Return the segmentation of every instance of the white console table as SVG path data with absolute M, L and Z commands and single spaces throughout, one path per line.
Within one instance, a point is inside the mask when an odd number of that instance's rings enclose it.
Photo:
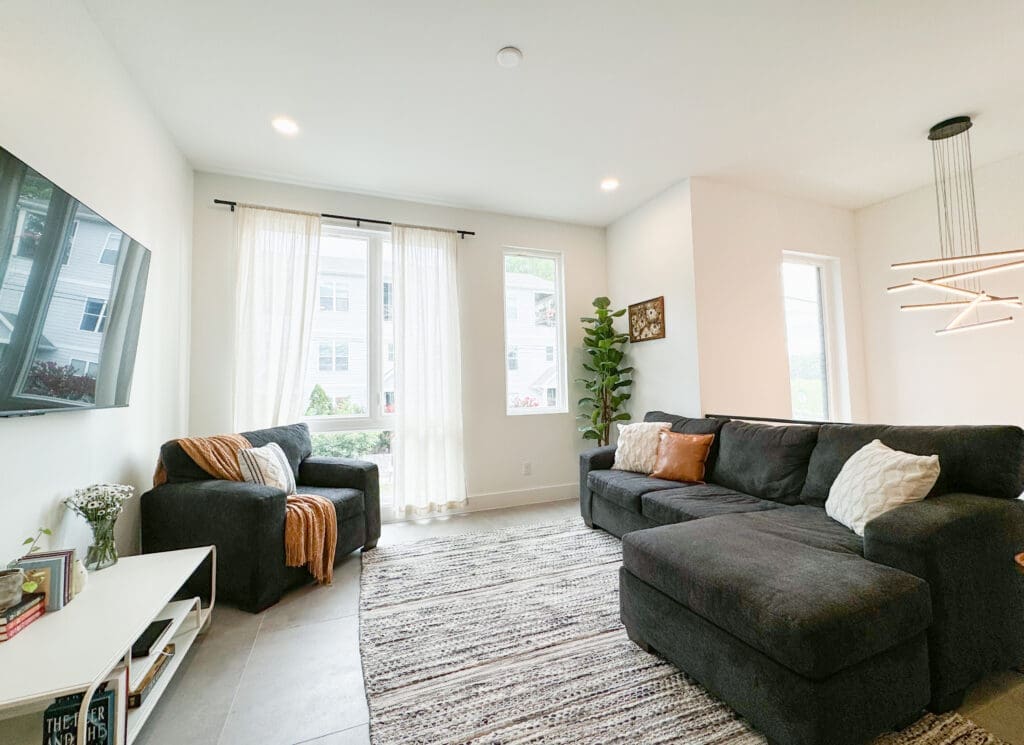
M 94 692 L 105 681 L 119 674 L 129 690 L 139 683 L 159 657 L 155 654 L 132 661 L 131 646 L 153 620 L 170 619 L 171 623 L 153 648 L 158 650 L 173 642 L 176 651 L 140 708 L 127 710 L 123 684 L 116 697 L 118 731 L 114 742 L 133 743 L 196 638 L 207 629 L 215 601 L 216 575 L 215 546 L 125 557 L 112 567 L 90 574 L 86 588 L 61 611 L 47 613 L 13 639 L 0 644 L 0 733 L 4 732 L 4 720 L 37 712 L 38 725 L 28 742 L 41 743 L 43 710 L 57 697 L 85 692 L 78 719 L 80 743 L 84 745 L 85 712 Z M 209 607 L 204 609 L 198 597 L 175 601 L 171 600 L 207 557 L 211 557 L 211 595 Z M 5 745 L 12 740 L 0 736 Z

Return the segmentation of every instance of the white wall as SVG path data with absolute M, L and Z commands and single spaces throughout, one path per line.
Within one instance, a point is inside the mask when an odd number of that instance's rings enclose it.
M 837 257 L 842 281 L 843 318 L 836 322 L 846 353 L 845 365 L 841 359 L 838 368 L 846 371 L 850 411 L 839 413 L 858 421 L 865 417 L 865 394 L 858 272 L 853 215 L 850 211 L 703 179 L 691 179 L 693 237 L 702 409 L 709 413 L 788 418 L 792 416 L 781 269 L 784 250 Z
M 1024 426 L 1024 389 L 1020 384 L 1024 352 L 1024 314 L 1018 314 L 1013 326 L 936 337 L 934 331 L 949 321 L 948 314 L 899 312 L 899 304 L 942 300 L 923 291 L 890 296 L 884 288 L 909 279 L 910 273 L 891 271 L 890 263 L 936 257 L 939 251 L 934 189 L 929 186 L 856 212 L 870 419 L 895 424 L 1013 423 Z M 976 169 L 975 180 L 981 251 L 995 251 L 1024 248 L 1024 155 Z M 988 292 L 1015 296 L 1024 293 L 1024 272 L 1014 271 L 985 277 L 982 285 Z
M 186 423 L 190 248 L 193 175 L 78 0 L 21 0 L 4 3 L 0 34 L 0 144 L 151 249 L 152 262 L 130 408 L 116 410 L 64 413 L 17 419 L 0 419 L 0 565 L 16 555 L 21 540 L 42 524 L 58 529 L 54 544 L 87 546 L 89 535 L 83 520 L 67 513 L 59 503 L 77 487 L 103 481 L 131 483 L 141 490 L 148 486 L 161 442 L 185 433 Z M 118 526 L 119 546 L 124 553 L 137 549 L 137 500 L 133 500 Z
M 666 339 L 628 345 L 629 359 L 637 368 L 631 411 L 637 419 L 647 410 L 659 409 L 691 416 L 713 413 L 790 418 L 790 389 L 781 275 L 784 250 L 837 257 L 842 283 L 842 318 L 837 319 L 846 359 L 840 361 L 853 419 L 862 419 L 866 408 L 854 222 L 852 212 L 694 177 L 675 185 L 608 227 L 608 284 L 613 305 L 622 306 L 660 295 L 665 295 Z
M 192 333 L 190 431 L 197 435 L 230 431 L 235 270 L 233 247 L 234 215 L 225 207 L 212 205 L 215 198 L 309 211 L 352 215 L 476 231 L 477 235 L 459 242 L 459 270 L 463 356 L 463 385 L 467 478 L 471 509 L 568 497 L 575 493 L 578 468 L 576 453 L 585 447 L 576 430 L 574 405 L 567 414 L 507 416 L 505 412 L 502 277 L 502 250 L 506 245 L 562 251 L 565 257 L 566 300 L 570 379 L 574 378 L 581 362 L 582 334 L 578 319 L 589 312 L 591 299 L 606 292 L 604 229 L 385 199 L 256 180 L 201 173 L 196 175 L 192 300 Z M 532 462 L 532 476 L 521 475 L 522 461 Z
M 650 200 L 629 214 L 613 223 L 607 228 L 608 288 L 613 307 L 618 308 L 663 295 L 665 299 L 665 338 L 627 345 L 628 361 L 636 368 L 629 410 L 638 421 L 646 411 L 657 409 L 690 416 L 701 416 L 697 344 L 697 331 L 693 267 L 693 239 L 691 222 L 690 181 L 683 181 Z M 625 331 L 628 327 L 625 316 L 618 327 Z

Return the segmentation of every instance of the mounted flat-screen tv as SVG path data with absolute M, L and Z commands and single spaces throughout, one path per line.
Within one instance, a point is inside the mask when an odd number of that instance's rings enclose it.
M 9 152 L 0 147 L 0 416 L 15 416 L 60 411 L 128 406 L 151 253 L 135 240 Z

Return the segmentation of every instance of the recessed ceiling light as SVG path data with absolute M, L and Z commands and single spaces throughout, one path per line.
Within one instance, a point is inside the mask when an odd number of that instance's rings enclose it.
M 513 46 L 505 46 L 497 52 L 497 61 L 500 66 L 506 68 L 513 68 L 519 65 L 524 57 L 521 50 Z
M 610 192 L 615 190 L 619 187 L 620 183 L 618 179 L 614 177 L 605 177 L 600 183 L 600 187 L 602 191 Z
M 278 116 L 271 121 L 272 127 L 278 132 L 283 135 L 291 137 L 299 133 L 299 126 L 294 120 L 286 116 Z

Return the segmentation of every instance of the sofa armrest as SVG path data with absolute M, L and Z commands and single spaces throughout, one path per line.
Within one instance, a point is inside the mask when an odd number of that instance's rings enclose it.
M 211 479 L 160 485 L 140 497 L 142 550 L 149 553 L 214 544 L 217 548 L 218 566 L 218 587 L 224 589 L 224 595 L 250 610 L 260 609 L 277 601 L 285 585 L 285 561 L 284 538 L 286 494 L 283 490 L 258 484 Z
M 333 457 L 309 456 L 300 463 L 298 483 L 304 486 L 332 488 L 353 488 L 363 492 L 366 524 L 366 539 L 363 549 L 371 549 L 376 546 L 381 530 L 379 477 L 378 465 L 368 461 Z
M 953 493 L 898 507 L 867 523 L 864 538 L 864 555 L 867 559 L 906 571 L 926 580 L 930 586 L 934 619 L 929 634 L 933 702 L 950 698 L 990 671 L 1010 667 L 1024 661 L 1024 637 L 1018 627 L 1024 615 L 1024 577 L 1016 572 L 1014 556 L 1024 550 L 1024 502 L 969 494 Z
M 580 455 L 580 475 L 579 488 L 581 513 L 587 526 L 593 527 L 592 514 L 592 493 L 587 485 L 587 477 L 590 472 L 596 470 L 605 470 L 610 469 L 614 462 L 616 446 L 609 445 L 584 451 Z

